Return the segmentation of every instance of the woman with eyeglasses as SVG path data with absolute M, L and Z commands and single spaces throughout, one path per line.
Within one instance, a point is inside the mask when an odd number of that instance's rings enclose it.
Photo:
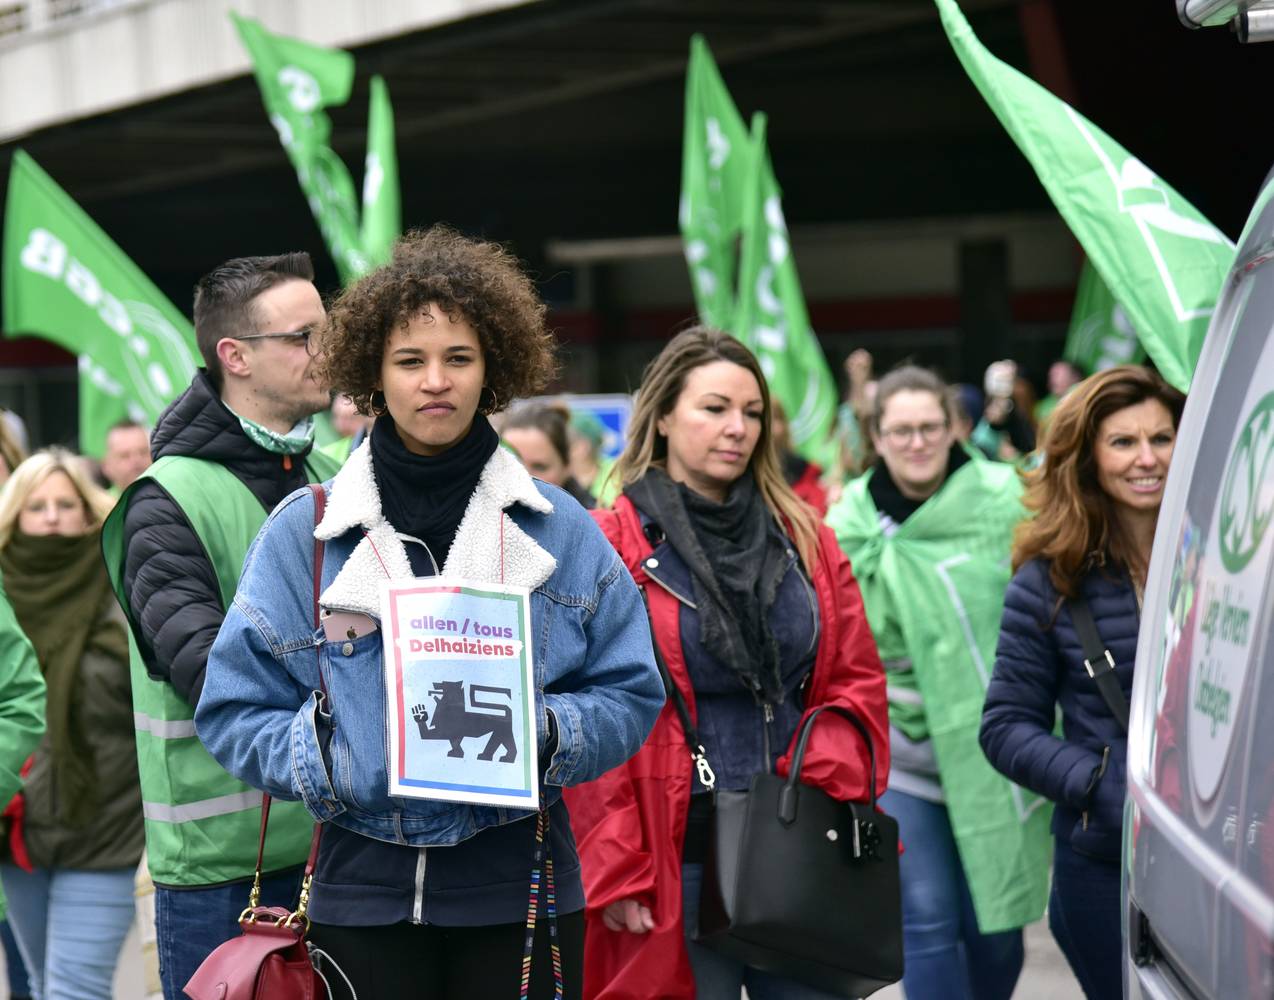
M 1048 807 L 1039 798 L 1017 788 L 990 768 L 977 743 L 981 709 L 1009 575 L 1008 559 L 1014 527 L 1022 517 L 1021 486 L 1013 466 L 987 461 L 956 441 L 948 387 L 930 371 L 906 365 L 880 379 L 870 424 L 878 461 L 868 473 L 850 483 L 827 517 L 860 582 L 868 618 L 886 669 L 892 769 L 882 808 L 897 819 L 905 851 L 901 859 L 905 965 L 904 988 L 909 1000 L 1009 1000 L 1023 963 L 1022 925 L 1041 917 L 1048 892 Z

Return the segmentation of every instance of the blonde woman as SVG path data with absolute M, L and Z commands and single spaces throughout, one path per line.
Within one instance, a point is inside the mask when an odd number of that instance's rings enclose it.
M 728 334 L 698 327 L 671 340 L 646 371 L 629 428 L 629 442 L 615 469 L 624 490 L 612 510 L 593 513 L 647 598 L 654 635 L 671 678 L 695 721 L 719 790 L 746 791 L 755 773 L 786 772 L 793 739 L 807 713 L 825 704 L 848 708 L 870 729 L 876 749 L 877 785 L 883 788 L 888 769 L 884 676 L 853 574 L 831 533 L 785 483 L 772 440 L 772 401 L 756 357 Z M 826 995 L 786 978 L 749 967 L 694 941 L 714 798 L 689 756 L 680 717 L 671 698 L 641 750 L 627 763 L 567 793 L 586 888 L 585 997 L 738 998 L 743 986 L 754 1000 L 810 1000 Z M 868 794 L 868 750 L 849 722 L 827 713 L 814 729 L 801 777 L 841 800 L 865 800 Z
M 0 569 L 18 624 L 34 646 L 48 689 L 46 735 L 30 761 L 19 797 L 10 807 L 0 873 L 9 905 L 9 918 L 26 965 L 35 1000 L 109 1000 L 116 961 L 133 914 L 133 875 L 142 851 L 143 835 L 128 669 L 128 649 L 123 617 L 111 592 L 100 551 L 99 530 L 112 499 L 91 481 L 82 459 L 62 449 L 48 449 L 20 463 L 0 492 Z

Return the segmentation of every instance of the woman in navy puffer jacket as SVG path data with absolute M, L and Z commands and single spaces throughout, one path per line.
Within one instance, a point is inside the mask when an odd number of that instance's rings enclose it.
M 1153 372 L 1137 366 L 1119 366 L 1097 374 L 1073 389 L 1059 404 L 1050 423 L 1042 466 L 1030 475 L 1025 501 L 1034 516 L 1020 527 L 1013 553 L 1014 576 L 1007 593 L 993 676 L 989 684 L 980 734 L 981 745 L 992 765 L 1014 781 L 1054 801 L 1055 858 L 1049 917 L 1051 930 L 1090 1000 L 1121 997 L 1120 904 L 1119 857 L 1125 792 L 1126 732 L 1089 673 L 1068 602 L 1079 599 L 1088 605 L 1126 703 L 1131 690 L 1142 595 L 1157 518 L 1184 398 Z M 1054 736 L 1055 706 L 1061 706 L 1063 737 Z

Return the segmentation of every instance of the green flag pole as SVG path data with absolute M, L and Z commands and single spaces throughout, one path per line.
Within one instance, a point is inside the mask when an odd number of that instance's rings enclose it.
M 152 426 L 169 402 L 190 383 L 196 369 L 198 354 L 190 323 L 131 260 L 53 180 L 21 149 L 13 157 L 7 196 L 0 278 L 4 287 L 2 323 L 6 337 L 34 335 L 57 344 L 80 357 L 80 449 L 95 458 L 103 455 L 106 433 L 112 423 L 126 416 Z
M 1234 258 L 1234 245 L 1183 197 L 1104 132 L 1038 84 L 991 54 L 976 38 L 955 0 L 935 0 L 947 35 L 966 72 L 1037 173 L 1039 179 L 1115 299 L 1125 308 L 1145 350 L 1167 380 L 1183 391 L 1188 388 L 1217 297 Z

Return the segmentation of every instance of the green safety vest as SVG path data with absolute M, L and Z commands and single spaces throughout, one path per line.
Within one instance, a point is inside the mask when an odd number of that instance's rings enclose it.
M 149 869 L 156 884 L 180 886 L 208 885 L 251 877 L 255 866 L 262 794 L 230 775 L 212 758 L 195 735 L 194 708 L 168 684 L 151 678 L 130 634 L 131 682 Z M 268 514 L 246 485 L 221 464 L 183 456 L 164 456 L 142 475 L 157 482 L 181 509 L 197 535 L 217 577 L 223 609 L 231 605 L 246 554 Z M 272 809 L 262 871 L 274 871 L 301 864 L 306 858 L 314 821 L 299 802 L 275 802 Z M 103 526 L 102 543 L 108 573 L 122 608 L 133 619 L 123 580 L 125 556 L 123 523 L 135 484 L 126 491 Z M 305 461 L 308 480 L 313 482 L 332 477 L 337 469 L 335 461 L 312 451 Z

